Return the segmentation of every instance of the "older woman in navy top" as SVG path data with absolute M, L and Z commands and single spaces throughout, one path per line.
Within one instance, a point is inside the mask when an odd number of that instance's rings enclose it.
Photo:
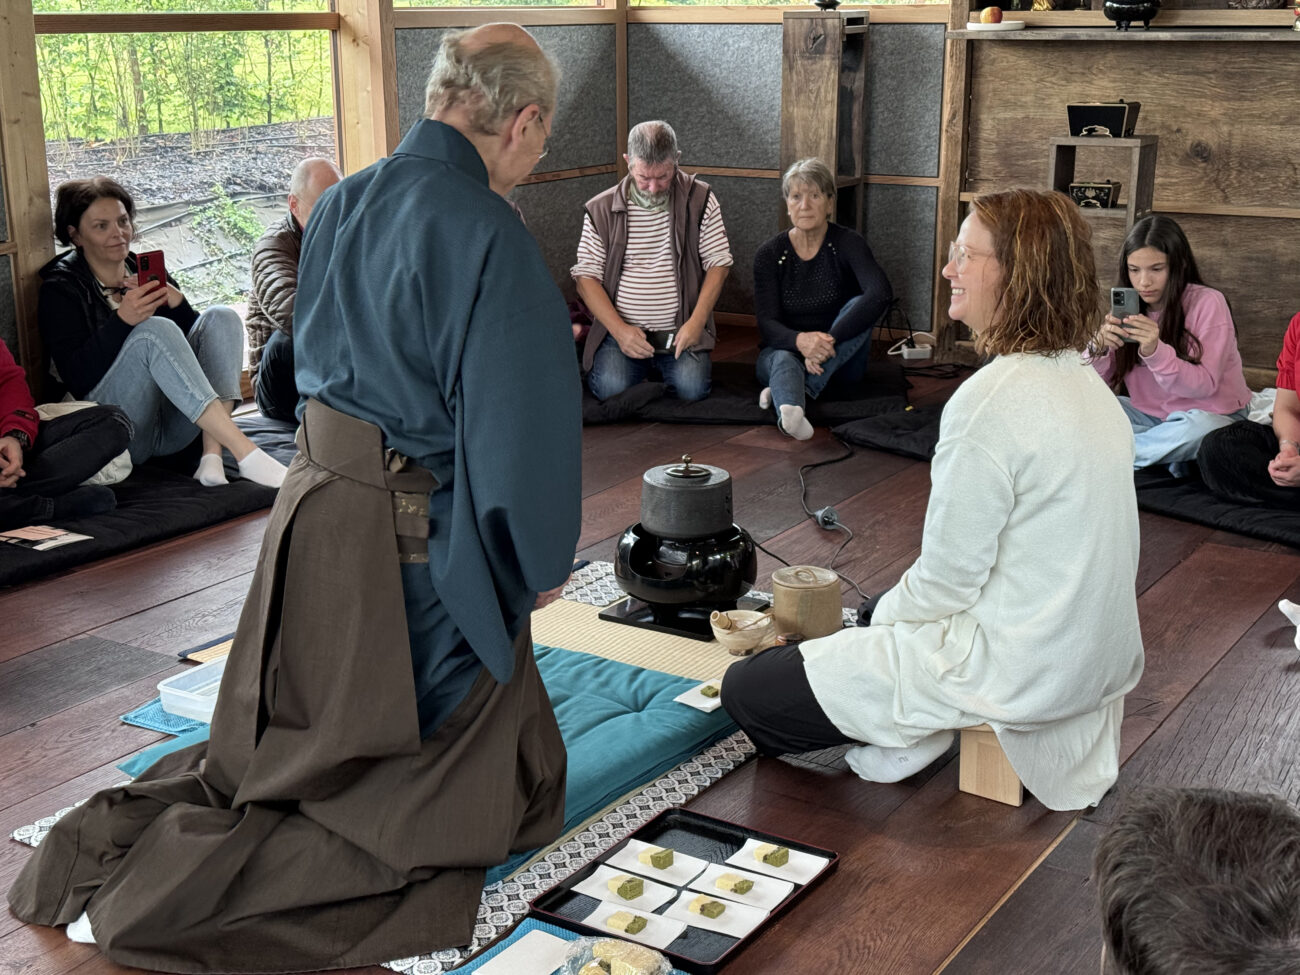
M 814 431 L 805 414 L 805 398 L 848 389 L 861 381 L 868 361 L 872 330 L 892 301 L 892 288 L 861 234 L 830 221 L 836 194 L 834 175 L 821 159 L 807 158 L 795 162 L 782 177 L 782 191 L 792 226 L 764 243 L 756 252 L 754 267 L 756 316 L 761 338 L 756 374 L 765 387 L 760 397 L 761 407 L 777 406 L 777 426 L 789 436 L 805 441 Z

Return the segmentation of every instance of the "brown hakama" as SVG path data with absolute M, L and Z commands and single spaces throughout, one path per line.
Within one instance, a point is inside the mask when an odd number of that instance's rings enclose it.
M 379 428 L 309 400 L 295 459 L 276 502 L 226 670 L 208 743 L 166 756 L 128 785 L 102 791 L 58 822 L 8 892 L 12 909 L 24 922 L 65 925 L 87 910 L 98 946 L 116 963 L 177 972 L 275 972 L 357 966 L 469 943 L 487 867 L 555 838 L 563 823 L 565 752 L 525 628 L 515 642 L 516 668 L 508 684 L 499 684 L 484 670 L 450 718 L 429 739 L 421 741 L 398 557 L 418 559 L 429 520 L 412 513 L 437 485 L 430 473 L 383 449 Z

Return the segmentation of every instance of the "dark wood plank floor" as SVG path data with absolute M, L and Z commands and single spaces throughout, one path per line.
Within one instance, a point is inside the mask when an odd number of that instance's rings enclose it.
M 842 867 L 797 909 L 771 926 L 729 969 L 747 975 L 775 973 L 1093 972 L 1099 947 L 1087 878 L 1092 847 L 1115 809 L 1114 797 L 1083 818 L 1047 811 L 1033 799 L 1017 810 L 958 793 L 952 758 L 897 786 L 875 786 L 856 780 L 834 751 L 801 759 L 752 761 L 695 800 L 692 808 L 838 850 Z M 155 682 L 179 669 L 174 653 L 233 630 L 250 578 L 266 515 L 262 513 L 0 594 L 0 831 L 6 834 L 122 778 L 113 765 L 162 736 L 119 723 L 119 716 L 153 695 Z M 1275 603 L 1283 594 L 1300 600 L 1300 554 L 1161 517 L 1143 515 L 1140 606 L 1148 656 L 1147 674 L 1127 703 L 1119 797 L 1144 781 L 1170 781 L 1269 790 L 1300 799 L 1300 780 L 1293 759 L 1300 744 L 1299 658 Z M 843 539 L 808 522 L 799 501 L 798 467 L 844 453 L 826 431 L 800 444 L 770 428 L 641 424 L 589 428 L 585 433 L 582 557 L 609 558 L 615 537 L 638 517 L 641 473 L 685 453 L 733 472 L 737 520 L 770 550 L 789 560 L 827 564 Z M 927 464 L 860 449 L 849 460 L 809 472 L 809 507 L 833 504 L 856 533 L 836 566 L 871 592 L 892 585 L 917 555 L 929 485 Z M 118 971 L 91 947 L 68 943 L 62 932 L 26 926 L 0 910 L 0 972 L 94 975 Z M 0 840 L 0 890 L 7 888 L 31 851 Z M 943 400 L 955 382 L 917 378 L 911 398 L 918 404 Z M 749 358 L 752 331 L 725 334 L 718 356 Z M 762 556 L 760 586 L 778 563 Z

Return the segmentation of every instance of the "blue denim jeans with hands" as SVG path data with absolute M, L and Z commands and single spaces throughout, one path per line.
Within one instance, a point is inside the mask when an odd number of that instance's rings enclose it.
M 239 402 L 244 333 L 239 314 L 227 306 L 213 306 L 202 313 L 187 334 L 170 320 L 156 315 L 135 326 L 108 371 L 86 397 L 96 402 L 116 405 L 124 411 L 136 430 L 128 447 L 133 463 L 141 463 L 156 455 L 174 453 L 187 445 L 200 433 L 194 422 L 214 400 Z
M 806 398 L 817 399 L 834 380 L 836 385 L 847 389 L 861 382 L 869 362 L 871 338 L 875 328 L 869 328 L 855 337 L 836 344 L 834 356 L 822 363 L 822 374 L 816 375 L 806 372 L 803 354 L 769 347 L 760 350 L 756 365 L 757 378 L 763 386 L 770 387 L 773 404 L 778 410 L 783 405 L 805 407 Z M 858 303 L 866 298 L 860 295 L 848 302 L 841 310 L 831 328 L 854 311 Z
M 711 360 L 708 351 L 688 351 L 675 359 L 673 351 L 658 353 L 647 359 L 634 359 L 625 355 L 612 335 L 607 334 L 596 351 L 587 379 L 590 390 L 597 399 L 603 401 L 647 379 L 652 367 L 659 371 L 669 392 L 686 401 L 698 401 L 708 396 L 711 386 Z

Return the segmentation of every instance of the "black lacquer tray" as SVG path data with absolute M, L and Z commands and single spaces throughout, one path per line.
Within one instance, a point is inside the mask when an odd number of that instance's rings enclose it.
M 776 918 L 790 909 L 791 905 L 838 867 L 837 853 L 788 838 L 682 809 L 670 809 L 658 815 L 591 862 L 534 899 L 529 915 L 585 935 L 617 936 L 612 932 L 581 923 L 598 905 L 598 900 L 572 890 L 632 839 L 667 848 L 720 865 L 750 839 L 777 844 L 828 859 L 827 866 L 806 884 L 795 884 L 793 891 L 769 913 L 767 920 L 743 939 L 689 926 L 664 952 L 677 969 L 699 975 L 714 975 Z M 654 913 L 663 913 L 667 904 Z

